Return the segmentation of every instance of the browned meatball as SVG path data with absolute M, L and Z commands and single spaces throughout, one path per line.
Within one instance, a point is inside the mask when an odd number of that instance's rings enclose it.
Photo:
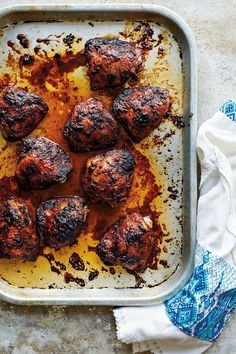
M 116 38 L 95 38 L 87 41 L 85 45 L 85 52 L 89 65 L 89 72 L 91 89 L 95 90 L 114 87 L 122 85 L 130 79 L 137 79 L 138 72 L 143 68 L 143 61 L 144 61 L 142 49 L 138 47 L 136 43 L 132 42 L 122 41 Z
M 41 97 L 34 93 L 28 92 L 18 88 L 12 87 L 8 87 L 3 93 L 0 99 L 0 124 L 3 134 L 5 138 L 11 141 L 15 141 L 21 139 L 27 135 L 34 130 L 34 129 L 46 114 L 48 110 L 48 107 Z
M 43 236 L 46 245 L 56 249 L 73 244 L 79 236 L 85 224 L 87 216 L 88 210 L 83 199 L 77 196 L 58 196 L 60 197 L 55 197 L 40 204 L 41 205 L 37 208 L 36 215 L 37 225 L 40 235 Z
M 134 213 L 119 219 L 116 223 L 112 225 L 101 239 L 97 248 L 99 255 L 106 265 L 121 265 L 125 268 L 139 272 L 144 272 L 147 267 L 152 251 L 154 237 L 152 232 L 153 226 L 152 220 L 150 216 L 143 217 L 140 213 Z
M 7 200 L 2 203 L 0 207 L 0 251 L 4 257 L 13 258 L 20 258 L 29 261 L 35 261 L 39 250 L 39 241 L 35 231 L 34 219 L 32 217 L 33 213 L 28 208 L 22 201 L 12 196 Z
M 85 193 L 91 202 L 97 203 L 98 202 L 106 203 L 112 207 L 116 207 L 120 202 L 125 201 L 128 197 L 131 186 L 133 172 L 135 165 L 135 161 L 131 153 L 127 150 L 114 150 L 98 155 L 87 160 L 85 166 L 82 176 L 82 186 Z
M 134 88 L 126 89 L 117 96 L 113 103 L 113 112 L 115 116 L 122 123 L 124 127 L 135 142 L 138 142 L 149 135 L 160 123 L 169 110 L 170 104 L 169 90 L 156 87 L 147 86 L 140 88 Z
M 16 170 L 16 177 L 21 186 L 25 189 L 41 189 L 46 188 L 55 183 L 63 183 L 67 178 L 67 176 L 72 169 L 72 163 L 69 157 L 60 145 L 44 137 L 30 137 L 24 139 L 22 145 L 19 157 L 19 161 Z
M 118 131 L 119 131 L 117 122 L 107 110 L 99 98 L 90 98 L 86 100 L 78 103 L 73 109 L 71 117 L 66 124 L 64 129 L 63 134 L 67 139 L 71 150 L 77 152 L 81 152 L 101 149 L 115 145 L 118 139 Z

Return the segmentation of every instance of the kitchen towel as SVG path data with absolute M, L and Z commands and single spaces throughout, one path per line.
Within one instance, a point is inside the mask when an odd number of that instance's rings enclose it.
M 116 321 L 118 339 L 126 343 L 132 343 L 134 353 L 149 350 L 153 353 L 176 354 L 201 354 L 218 338 L 236 306 L 236 156 L 236 103 L 229 99 L 213 117 L 205 122 L 199 129 L 197 139 L 197 151 L 201 167 L 200 195 L 198 203 L 197 230 L 197 244 L 195 256 L 195 266 L 194 271 L 189 281 L 174 297 L 159 305 L 144 307 L 126 307 L 114 309 L 114 313 Z

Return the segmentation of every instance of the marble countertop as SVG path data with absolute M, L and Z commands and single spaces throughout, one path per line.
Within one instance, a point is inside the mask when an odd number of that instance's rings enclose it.
M 64 307 L 16 306 L 0 301 L 0 353 L 25 354 L 43 353 L 98 354 L 132 354 L 132 346 L 123 344 L 116 340 L 115 325 L 111 307 Z M 167 0 L 163 1 L 155 0 L 148 0 L 149 3 L 164 5 L 175 11 L 187 21 L 195 36 L 198 49 L 198 125 L 207 119 L 215 112 L 225 99 L 235 97 L 236 89 L 236 0 Z M 206 352 L 210 354 L 235 353 L 236 343 L 236 314 L 235 314 L 219 340 Z M 55 3 L 51 0 L 43 1 L 12 0 L 11 3 Z M 135 1 L 109 0 L 113 3 L 145 3 L 145 1 Z M 7 2 L 0 0 L 0 7 L 6 6 Z M 99 1 L 94 0 L 93 3 L 110 3 L 103 0 Z M 56 3 L 64 4 L 68 2 L 58 0 Z M 77 3 L 86 3 L 86 1 L 78 1 Z

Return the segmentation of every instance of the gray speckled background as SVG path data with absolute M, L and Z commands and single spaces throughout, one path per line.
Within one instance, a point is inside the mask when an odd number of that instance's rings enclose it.
M 84 354 L 132 354 L 131 346 L 120 343 L 116 340 L 114 320 L 112 314 L 112 309 L 108 307 L 40 307 L 14 306 L 0 301 L 0 353 L 13 354 L 55 353 Z M 198 48 L 198 119 L 199 125 L 214 113 L 225 99 L 236 96 L 236 0 L 154 0 L 148 2 L 166 6 L 175 11 L 187 21 L 195 35 Z M 206 353 L 231 354 L 236 353 L 236 315 L 234 315 L 218 342 L 209 349 Z M 12 0 L 11 3 L 34 3 L 34 1 L 26 1 Z M 0 7 L 7 6 L 7 1 L 0 0 Z M 38 0 L 37 3 L 55 3 L 55 1 L 43 1 Z M 126 1 L 109 0 L 113 3 L 121 3 Z M 135 1 L 129 0 L 128 2 L 145 3 L 145 1 Z M 94 3 L 105 3 L 110 1 L 94 1 Z M 56 1 L 64 4 L 70 1 Z M 86 3 L 86 1 L 78 1 L 78 3 Z

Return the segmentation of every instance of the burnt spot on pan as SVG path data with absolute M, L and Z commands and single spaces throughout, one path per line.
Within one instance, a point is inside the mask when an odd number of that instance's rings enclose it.
M 25 34 L 19 34 L 18 33 L 17 38 L 19 41 L 20 45 L 24 48 L 29 48 L 30 42 L 28 38 Z
M 173 238 L 169 238 L 164 240 L 166 241 L 164 242 L 168 243 L 173 241 Z
M 7 44 L 13 51 L 14 52 L 18 54 L 21 54 L 20 50 L 19 50 L 14 42 L 10 40 L 9 41 L 8 39 Z
M 60 41 L 58 39 L 52 38 L 51 39 L 52 35 L 50 35 L 46 38 L 37 38 L 36 41 L 38 43 L 42 43 L 48 45 L 51 43 L 49 42 L 56 42 L 60 43 Z
M 102 272 L 107 272 L 110 271 L 106 268 L 102 266 L 101 269 Z
M 21 56 L 20 56 L 19 60 L 19 64 L 20 66 L 29 65 L 33 63 L 34 61 L 34 57 L 33 55 L 25 54 Z
M 174 200 L 176 200 L 178 197 L 178 190 L 173 188 L 174 187 L 170 186 L 168 188 L 169 193 L 170 191 L 169 198 L 170 198 Z
M 48 253 L 50 254 L 43 254 L 42 256 L 47 259 L 47 262 L 48 260 L 52 272 L 57 273 L 58 275 L 62 274 L 63 271 L 66 271 L 66 266 L 62 263 L 58 261 L 55 260 L 55 258 L 52 253 Z
M 133 271 L 127 269 L 127 271 L 126 269 L 127 273 L 133 276 L 134 276 L 136 284 L 135 284 L 134 288 L 140 288 L 140 286 L 146 284 L 146 282 L 137 272 Z
M 56 267 L 57 265 L 59 267 L 61 271 L 65 271 L 66 270 L 66 266 L 62 263 L 58 261 L 55 260 Z
M 73 282 L 77 284 L 81 287 L 85 287 L 85 282 L 82 278 L 74 277 L 71 273 L 65 272 L 64 277 L 65 283 L 68 283 L 66 284 Z
M 163 58 L 165 57 L 166 53 L 164 49 L 165 48 L 159 47 L 158 50 L 158 58 L 162 59 Z
M 74 43 L 75 37 L 71 32 L 70 34 L 66 35 L 63 39 L 63 41 L 68 48 L 72 48 L 72 44 Z
M 168 262 L 165 260 L 160 260 L 159 263 L 161 265 L 165 268 L 169 268 Z
M 164 133 L 164 136 L 160 130 L 153 136 L 152 135 L 151 141 L 150 141 L 147 143 L 142 143 L 141 145 L 142 149 L 146 149 L 146 150 L 154 146 L 159 146 L 161 150 L 161 148 L 166 146 L 167 143 L 168 145 L 168 140 L 172 138 L 175 134 L 177 132 L 173 129 L 169 130 L 169 131 Z
M 109 267 L 109 270 L 110 274 L 115 275 L 116 273 L 115 269 L 113 267 Z
M 22 23 L 28 24 L 27 23 L 31 24 L 32 23 L 42 23 L 42 20 L 26 20 Z M 62 20 L 48 20 L 44 22 L 51 23 L 59 23 L 64 21 Z M 18 24 L 17 22 L 14 24 Z
M 67 35 L 63 38 L 63 42 L 67 48 L 72 49 L 74 43 L 80 43 L 78 42 L 82 41 L 82 37 L 77 37 L 73 34 L 71 33 Z
M 53 289 L 57 288 L 54 282 L 52 285 L 51 283 L 48 287 L 48 289 Z
M 73 252 L 69 259 L 69 262 L 70 264 L 75 270 L 82 271 L 85 269 L 84 261 L 82 259 L 79 255 L 78 253 L 74 252 Z
M 173 114 L 169 113 L 168 117 L 171 122 L 173 123 L 175 127 L 181 129 L 185 127 L 184 119 L 183 116 L 175 115 L 171 115 Z
M 158 47 L 162 42 L 164 38 L 161 32 L 158 36 L 158 39 L 157 39 L 155 44 L 154 47 Z
M 148 22 L 146 22 L 140 21 L 132 30 L 128 29 L 119 32 L 120 35 L 125 38 L 136 42 L 139 46 L 148 51 L 152 49 L 154 41 L 156 40 L 153 40 L 153 36 L 154 32 L 152 28 Z
M 37 56 L 38 55 L 41 49 L 40 45 L 39 45 L 35 47 L 34 48 L 34 52 Z
M 99 271 L 97 270 L 92 270 L 94 271 L 90 271 L 88 279 L 90 281 L 92 281 L 98 277 L 99 273 Z

